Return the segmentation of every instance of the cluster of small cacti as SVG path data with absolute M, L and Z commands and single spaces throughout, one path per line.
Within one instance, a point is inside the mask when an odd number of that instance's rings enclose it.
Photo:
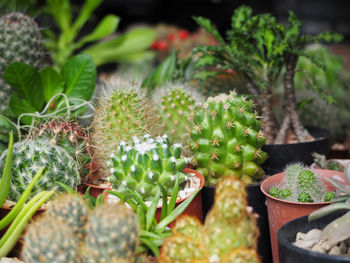
M 159 114 L 162 118 L 164 131 L 168 135 L 171 142 L 180 142 L 185 143 L 189 133 L 191 127 L 192 121 L 191 115 L 196 105 L 204 100 L 204 97 L 186 84 L 168 84 L 167 86 L 161 87 L 157 89 L 153 92 L 153 100 L 157 105 Z
M 182 145 L 179 143 L 171 145 L 166 135 L 160 136 L 154 139 L 148 134 L 142 138 L 134 137 L 132 143 L 128 143 L 122 142 L 118 147 L 116 152 L 111 154 L 108 164 L 111 173 L 109 180 L 119 192 L 124 192 L 128 189 L 133 191 L 137 191 L 145 200 L 149 200 L 156 195 L 159 183 L 165 187 L 170 195 L 171 195 L 177 178 L 180 185 L 187 180 L 186 174 L 182 172 L 189 160 L 181 157 Z
M 133 136 L 141 136 L 149 133 L 153 136 L 157 136 L 161 134 L 160 119 L 156 112 L 156 108 L 151 101 L 146 96 L 143 90 L 141 90 L 138 83 L 119 78 L 114 80 L 110 87 L 106 87 L 105 94 L 100 95 L 97 105 L 95 115 L 95 119 L 92 125 L 92 142 L 95 147 L 94 156 L 97 162 L 101 177 L 108 177 L 107 168 L 105 164 L 108 157 L 117 147 L 121 141 L 130 141 Z
M 17 201 L 27 186 L 32 180 L 37 171 L 42 167 L 46 168 L 44 174 L 37 182 L 31 193 L 30 198 L 44 190 L 51 190 L 57 187 L 56 181 L 62 183 L 74 189 L 77 187 L 80 182 L 80 178 L 76 162 L 62 147 L 53 145 L 46 139 L 32 139 L 28 138 L 14 144 L 13 151 L 13 175 L 11 179 L 11 187 L 9 195 L 9 199 L 12 201 Z M 7 154 L 5 150 L 0 157 L 0 171 L 3 171 Z
M 208 98 L 207 102 L 202 104 L 199 110 L 194 112 L 193 125 L 191 131 L 191 149 L 194 153 L 192 160 L 193 165 L 198 167 L 197 170 L 205 176 L 207 184 L 211 185 L 216 183 L 223 176 L 234 175 L 246 182 L 251 182 L 256 179 L 260 179 L 263 173 L 263 169 L 259 166 L 267 159 L 267 154 L 260 149 L 265 144 L 265 138 L 260 130 L 261 124 L 257 115 L 254 111 L 254 107 L 253 102 L 241 96 L 237 96 L 235 92 L 231 92 L 229 95 L 223 94 L 217 96 L 213 98 Z
M 88 130 L 79 126 L 79 124 L 75 121 L 67 121 L 63 119 L 57 119 L 44 123 L 38 123 L 36 127 L 32 131 L 30 135 L 31 138 L 44 138 L 50 141 L 51 144 L 59 146 L 65 149 L 68 154 L 74 158 L 78 165 L 78 169 L 81 177 L 83 177 L 87 175 L 89 171 L 87 167 L 88 163 L 90 163 L 92 158 L 91 157 L 90 140 Z
M 301 164 L 297 163 L 288 166 L 285 170 L 285 178 L 281 184 L 273 187 L 269 189 L 269 194 L 274 197 L 296 202 L 304 202 L 308 203 L 317 202 L 327 202 L 336 196 L 334 192 L 327 192 L 324 184 L 321 179 L 317 176 L 317 173 L 308 168 Z
M 121 204 L 108 204 L 100 205 L 92 211 L 88 211 L 88 207 L 82 199 L 75 195 L 65 194 L 51 201 L 44 215 L 30 224 L 24 238 L 24 246 L 22 254 L 25 262 L 37 263 L 42 262 L 102 263 L 113 263 L 122 262 L 131 263 L 138 262 L 139 257 L 136 253 L 139 237 L 138 222 L 136 214 L 130 209 Z
M 160 258 L 162 263 L 177 263 L 184 262 L 188 263 L 199 262 L 249 262 L 255 263 L 260 262 L 256 249 L 258 234 L 258 230 L 255 216 L 247 206 L 245 184 L 234 176 L 228 176 L 219 180 L 216 190 L 214 207 L 207 216 L 204 226 L 197 220 L 191 217 L 185 216 L 178 220 L 173 230 L 173 235 L 166 239 L 162 248 Z
M 19 61 L 24 62 L 36 68 L 39 68 L 43 66 L 44 50 L 44 46 L 39 28 L 36 22 L 29 16 L 18 12 L 5 14 L 0 19 L 0 111 L 4 110 L 8 103 L 11 93 L 11 87 L 5 82 L 1 76 L 7 66 L 13 62 Z

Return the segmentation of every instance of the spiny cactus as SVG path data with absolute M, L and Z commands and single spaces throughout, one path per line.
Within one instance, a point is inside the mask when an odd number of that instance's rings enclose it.
M 24 191 L 27 186 L 31 181 L 37 171 L 42 167 L 46 167 L 45 175 L 40 178 L 35 185 L 31 193 L 29 199 L 42 190 L 51 190 L 58 186 L 54 183 L 57 181 L 65 184 L 75 189 L 80 182 L 80 179 L 76 163 L 72 157 L 62 148 L 58 146 L 53 146 L 48 140 L 42 139 L 26 139 L 14 144 L 13 151 L 13 163 L 11 183 L 11 188 L 9 194 L 9 199 L 16 202 Z M 4 151 L 0 158 L 0 171 L 4 170 L 4 167 L 7 151 Z
M 138 236 L 139 232 L 138 227 L 138 220 L 136 214 L 130 209 L 121 204 L 114 205 L 106 204 L 95 208 L 89 219 L 87 226 L 87 231 L 86 246 L 88 253 L 86 263 L 106 263 L 118 259 L 130 259 L 134 258 L 136 247 L 138 244 Z
M 230 95 L 222 94 L 214 98 L 208 98 L 207 102 L 194 112 L 194 119 L 193 126 L 191 130 L 191 148 L 194 153 L 192 164 L 199 167 L 196 169 L 205 176 L 207 184 L 211 185 L 216 184 L 219 178 L 223 176 L 234 175 L 246 182 L 250 182 L 261 177 L 264 172 L 260 166 L 267 158 L 267 154 L 260 149 L 265 144 L 265 139 L 260 130 L 261 125 L 257 115 L 254 112 L 254 106 L 252 102 L 243 97 L 238 96 L 232 91 Z
M 182 148 L 181 144 L 177 144 L 171 145 L 166 135 L 154 139 L 148 134 L 142 138 L 134 137 L 132 144 L 122 142 L 115 153 L 111 153 L 109 164 L 111 175 L 108 179 L 119 192 L 125 192 L 126 189 L 135 190 L 143 196 L 144 200 L 149 200 L 156 195 L 158 188 L 158 183 L 165 186 L 171 196 L 177 177 L 180 185 L 186 180 L 186 174 L 182 172 L 189 160 L 180 156 Z
M 174 234 L 164 242 L 160 255 L 161 262 L 169 263 L 184 262 L 237 262 L 228 260 L 236 257 L 239 263 L 244 259 L 250 260 L 246 262 L 259 262 L 258 256 L 255 250 L 257 245 L 258 231 L 256 223 L 256 217 L 252 212 L 251 208 L 246 207 L 246 199 L 245 184 L 240 181 L 235 176 L 228 176 L 220 179 L 216 190 L 214 207 L 207 216 L 204 227 L 198 222 L 189 217 L 184 216 L 177 221 L 173 231 Z M 230 207 L 234 212 L 229 212 Z M 235 204 L 239 204 L 237 209 Z
M 163 122 L 164 131 L 167 133 L 171 142 L 180 142 L 185 143 L 189 132 L 191 127 L 191 113 L 193 112 L 195 105 L 204 101 L 204 97 L 192 88 L 185 84 L 178 83 L 176 84 L 170 84 L 161 87 L 155 90 L 152 97 L 154 102 L 157 104 L 158 110 Z
M 8 103 L 11 93 L 11 87 L 5 82 L 1 76 L 7 66 L 13 62 L 19 61 L 24 62 L 36 68 L 40 68 L 43 64 L 44 52 L 44 47 L 39 27 L 35 21 L 27 15 L 17 12 L 4 14 L 0 19 L 0 111 L 4 110 Z
M 65 263 L 69 262 L 74 263 L 80 263 L 78 251 L 79 249 L 79 241 L 77 237 L 76 238 L 68 225 L 64 224 L 59 220 L 48 216 L 44 216 L 38 220 L 34 221 L 34 223 L 30 224 L 24 238 L 24 245 L 22 253 L 25 262 L 36 263 L 45 263 L 50 262 Z
M 81 239 L 85 236 L 85 224 L 87 223 L 89 210 L 87 205 L 83 199 L 76 195 L 64 193 L 55 197 L 55 199 L 48 203 L 48 208 L 46 214 L 52 218 L 55 218 L 62 221 L 64 223 L 71 229 L 74 235 Z
M 78 122 L 71 120 L 72 121 L 67 121 L 63 119 L 57 119 L 42 123 L 38 123 L 36 127 L 32 131 L 30 135 L 31 138 L 44 138 L 49 140 L 52 145 L 56 145 L 60 146 L 65 149 L 68 154 L 74 158 L 78 165 L 78 169 L 81 177 L 86 176 L 89 172 L 87 165 L 91 162 L 91 158 L 90 140 L 88 130 L 79 126 Z
M 150 134 L 153 136 L 161 135 L 160 118 L 156 113 L 156 108 L 151 101 L 147 98 L 145 93 L 140 88 L 139 84 L 135 82 L 122 79 L 115 79 L 110 87 L 105 88 L 105 92 L 99 97 L 96 109 L 96 116 L 92 126 L 92 140 L 95 147 L 95 155 L 99 168 L 99 172 L 102 177 L 107 177 L 109 172 L 105 164 L 106 160 L 111 153 L 116 150 L 121 141 L 130 141 L 133 136 L 141 136 L 145 134 Z

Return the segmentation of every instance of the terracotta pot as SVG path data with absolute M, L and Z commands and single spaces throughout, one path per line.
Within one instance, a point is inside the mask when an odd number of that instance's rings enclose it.
M 267 207 L 271 241 L 273 260 L 274 263 L 279 263 L 278 250 L 277 233 L 280 227 L 286 223 L 296 218 L 308 215 L 312 212 L 316 210 L 329 204 L 329 202 L 309 203 L 304 203 L 288 201 L 276 198 L 268 194 L 270 188 L 275 186 L 282 182 L 284 176 L 284 172 L 271 176 L 264 180 L 261 184 L 261 190 L 266 196 L 266 203 Z M 332 178 L 337 180 L 346 185 L 346 181 L 343 172 L 328 170 L 315 169 L 314 171 L 319 175 L 326 186 L 327 191 L 331 191 L 335 190 L 333 186 L 328 182 L 324 178 Z
M 100 194 L 104 193 L 105 190 L 112 190 L 112 185 L 109 183 L 105 185 L 107 186 L 100 186 L 87 183 L 84 182 L 83 185 L 85 186 L 83 190 L 84 194 L 88 187 L 90 187 L 90 191 L 89 192 L 92 197 L 97 198 Z

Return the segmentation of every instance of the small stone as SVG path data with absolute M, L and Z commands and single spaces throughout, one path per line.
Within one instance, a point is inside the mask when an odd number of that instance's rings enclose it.
M 319 242 L 321 246 L 322 246 L 324 250 L 328 251 L 332 249 L 331 248 L 333 247 L 333 244 L 330 242 L 326 240 L 320 240 L 320 242 Z
M 322 231 L 318 229 L 313 229 L 306 233 L 298 232 L 296 238 L 296 240 L 294 244 L 295 246 L 303 248 L 312 248 L 315 244 L 319 242 L 321 237 Z
M 314 245 L 311 250 L 315 252 L 322 253 L 326 253 L 326 252 L 323 248 L 319 243 L 318 243 Z
M 328 254 L 331 255 L 341 255 L 341 250 L 339 246 L 334 246 L 329 252 Z
M 348 248 L 347 249 L 346 255 L 349 256 L 350 256 L 350 247 Z
M 347 251 L 347 246 L 345 242 L 343 241 L 344 242 L 340 242 L 339 246 L 341 251 L 341 254 L 345 254 Z

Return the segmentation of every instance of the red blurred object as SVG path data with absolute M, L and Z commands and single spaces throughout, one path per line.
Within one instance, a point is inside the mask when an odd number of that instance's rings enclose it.
M 185 38 L 189 37 L 190 34 L 189 31 L 185 30 L 180 30 L 179 34 L 179 38 L 182 40 L 187 39 Z
M 156 50 L 158 49 L 158 45 L 159 45 L 157 41 L 155 41 L 151 44 L 150 48 Z
M 168 33 L 168 38 L 170 42 L 174 41 L 175 39 L 175 34 L 171 33 L 169 35 Z
M 164 40 L 159 40 L 158 43 L 158 50 L 166 50 L 168 47 L 168 43 Z

